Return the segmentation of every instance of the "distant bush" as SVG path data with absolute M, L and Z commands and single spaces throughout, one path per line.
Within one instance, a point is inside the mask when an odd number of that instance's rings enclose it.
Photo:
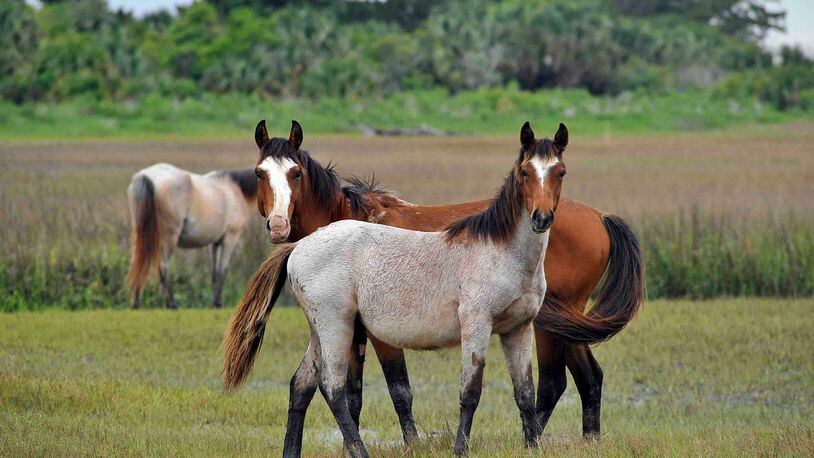
M 582 88 L 594 94 L 618 94 L 625 91 L 665 91 L 709 88 L 723 77 L 772 70 L 772 56 L 758 45 L 761 34 L 778 27 L 783 14 L 767 10 L 761 1 L 734 2 L 581 0 L 469 0 L 361 2 L 319 2 L 199 1 L 180 9 L 177 16 L 159 12 L 140 19 L 122 11 L 111 11 L 104 0 L 55 0 L 36 10 L 23 0 L 5 0 L 0 7 L 0 95 L 14 103 L 63 101 L 79 96 L 118 101 L 156 94 L 173 97 L 199 97 L 203 92 L 255 94 L 261 97 L 382 97 L 399 91 L 441 88 L 451 93 L 515 84 L 529 92 L 546 88 Z M 773 100 L 777 106 L 797 105 L 794 83 L 786 78 L 769 90 L 761 83 L 736 83 L 740 96 L 752 95 Z
M 753 96 L 781 110 L 796 108 L 806 110 L 812 109 L 810 92 L 814 87 L 814 66 L 810 63 L 799 63 L 773 67 L 763 70 L 751 71 L 735 74 L 728 77 L 717 86 L 715 93 L 728 97 L 740 97 Z

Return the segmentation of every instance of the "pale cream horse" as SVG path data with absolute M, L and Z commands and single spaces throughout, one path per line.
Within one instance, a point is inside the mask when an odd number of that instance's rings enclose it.
M 132 307 L 137 308 L 140 304 L 141 294 L 151 270 L 157 265 L 168 309 L 178 307 L 173 295 L 170 274 L 170 260 L 175 248 L 198 248 L 212 245 L 213 265 L 212 279 L 213 285 L 213 306 L 221 307 L 224 282 L 231 255 L 256 205 L 257 179 L 253 170 L 214 171 L 202 176 L 165 163 L 158 163 L 141 170 L 134 175 L 127 192 L 132 224 L 132 254 L 130 270 L 127 280 L 131 295 Z
M 568 132 L 562 124 L 553 142 L 547 139 L 537 141 L 527 122 L 521 130 L 521 152 L 497 197 L 485 212 L 457 221 L 444 232 L 420 232 L 357 221 L 338 221 L 295 243 L 280 246 L 263 265 L 250 284 L 231 321 L 224 341 L 225 359 L 223 376 L 227 389 L 234 389 L 245 380 L 261 342 L 268 315 L 288 275 L 294 296 L 305 313 L 311 328 L 310 342 L 304 358 L 291 381 L 291 396 L 284 455 L 298 455 L 303 413 L 297 406 L 311 397 L 319 384 L 342 433 L 346 449 L 355 455 L 368 456 L 346 402 L 346 381 L 355 320 L 358 316 L 370 334 L 395 347 L 424 350 L 461 345 L 462 376 L 460 421 L 454 451 L 459 455 L 466 452 L 474 413 L 480 398 L 484 365 L 491 333 L 500 334 L 527 445 L 536 444 L 540 429 L 535 414 L 533 375 L 531 370 L 532 320 L 538 312 L 546 290 L 543 261 L 565 171 L 562 155 Z

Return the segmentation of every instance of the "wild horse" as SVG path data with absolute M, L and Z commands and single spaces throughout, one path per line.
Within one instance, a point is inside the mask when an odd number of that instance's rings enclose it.
M 537 410 L 543 428 L 566 386 L 565 366 L 571 371 L 582 399 L 584 435 L 593 436 L 599 433 L 602 371 L 587 344 L 607 339 L 620 331 L 635 314 L 642 300 L 644 280 L 640 248 L 633 233 L 621 218 L 603 213 L 576 201 L 561 198 L 551 231 L 545 266 L 548 288 L 535 328 L 540 381 L 537 396 Z M 265 219 L 272 242 L 296 241 L 335 221 L 353 219 L 416 230 L 433 231 L 442 230 L 460 218 L 482 212 L 492 204 L 493 199 L 449 205 L 426 206 L 409 203 L 384 192 L 373 184 L 349 178 L 350 185 L 342 188 L 338 177 L 330 166 L 324 167 L 301 148 L 303 133 L 299 124 L 294 120 L 288 139 L 270 137 L 262 120 L 254 133 L 261 154 L 256 169 L 259 185 L 257 204 Z M 371 341 L 381 364 L 406 443 L 418 436 L 412 414 L 412 398 L 403 350 L 380 341 L 371 335 Z M 352 416 L 357 425 L 362 403 L 362 374 L 366 338 L 363 325 L 357 324 L 348 376 L 348 399 Z M 604 282 L 589 313 L 583 314 L 588 300 L 605 274 Z M 564 128 L 557 141 L 565 148 L 569 139 Z M 305 411 L 308 401 L 289 406 L 294 411 Z M 529 142 L 528 136 L 520 142 L 524 145 Z
M 347 403 L 347 378 L 356 319 L 360 319 L 369 334 L 393 347 L 429 350 L 461 344 L 462 353 L 461 410 L 455 450 L 456 456 L 466 452 L 474 414 L 480 398 L 485 359 L 491 333 L 500 334 L 527 445 L 535 445 L 539 434 L 531 366 L 532 320 L 538 314 L 546 289 L 543 261 L 566 169 L 563 160 L 565 127 L 561 125 L 555 141 L 534 139 L 528 122 L 522 128 L 523 147 L 499 194 L 483 212 L 462 218 L 443 232 L 421 232 L 358 221 L 339 221 L 295 243 L 280 245 L 254 278 L 232 318 L 225 340 L 224 381 L 232 388 L 244 380 L 262 340 L 266 321 L 287 276 L 295 297 L 308 318 L 312 335 L 306 355 L 291 381 L 293 406 L 307 399 L 320 387 L 343 434 L 346 449 L 354 455 L 368 456 Z M 291 411 L 284 455 L 298 454 L 305 412 Z
M 204 175 L 196 174 L 165 163 L 157 163 L 134 174 L 127 193 L 132 223 L 132 252 L 130 269 L 127 280 L 131 295 L 132 307 L 137 308 L 140 304 L 141 295 L 151 269 L 158 268 L 167 308 L 177 308 L 170 277 L 170 261 L 176 247 L 189 248 L 212 246 L 213 264 L 213 306 L 222 307 L 221 297 L 226 273 L 232 252 L 240 238 L 254 207 L 258 188 L 254 170 L 214 171 Z

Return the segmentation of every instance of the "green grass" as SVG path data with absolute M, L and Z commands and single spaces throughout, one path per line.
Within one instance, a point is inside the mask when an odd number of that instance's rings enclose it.
M 152 96 L 125 102 L 109 102 L 81 99 L 54 104 L 28 104 L 20 106 L 0 102 L 0 138 L 7 140 L 119 139 L 170 138 L 244 138 L 261 118 L 270 119 L 274 124 L 296 118 L 308 127 L 309 133 L 358 133 L 357 123 L 386 128 L 411 128 L 425 124 L 435 128 L 462 133 L 497 134 L 515 133 L 523 120 L 548 123 L 561 121 L 588 136 L 611 134 L 718 129 L 749 124 L 762 124 L 812 117 L 811 112 L 797 111 L 781 112 L 752 98 L 727 98 L 700 91 L 659 95 L 625 93 L 617 97 L 592 96 L 584 90 L 548 90 L 531 93 L 508 87 L 464 92 L 452 95 L 441 89 L 398 93 L 385 98 L 376 97 L 352 99 L 321 98 L 317 101 L 301 100 L 268 100 L 246 95 L 203 95 L 182 100 Z
M 281 308 L 273 312 L 256 370 L 245 388 L 231 397 L 221 393 L 218 380 L 220 362 L 219 343 L 229 314 L 226 310 L 37 312 L 0 314 L 0 455 L 196 455 L 200 456 L 280 454 L 287 406 L 287 384 L 305 348 L 307 328 L 299 308 Z M 602 440 L 594 445 L 580 440 L 579 401 L 572 382 L 555 412 L 545 436 L 542 450 L 549 455 L 629 456 L 634 455 L 811 455 L 814 450 L 814 361 L 809 354 L 814 346 L 813 300 L 757 300 L 744 299 L 701 302 L 650 302 L 632 325 L 618 337 L 594 350 L 605 371 Z M 432 436 L 413 449 L 412 456 L 449 456 L 458 414 L 459 350 L 407 354 L 415 396 L 415 414 L 421 431 Z M 473 429 L 473 456 L 524 456 L 518 418 L 500 348 L 494 338 L 487 363 L 485 388 Z M 397 423 L 379 368 L 372 354 L 368 360 L 362 417 L 363 435 L 375 456 L 402 456 Z M 306 422 L 305 451 L 309 456 L 342 455 L 336 425 L 320 396 L 316 396 Z

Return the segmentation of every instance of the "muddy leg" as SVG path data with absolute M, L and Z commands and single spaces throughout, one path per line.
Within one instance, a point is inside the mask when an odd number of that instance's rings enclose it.
M 468 321 L 466 317 L 458 316 L 461 321 L 462 351 L 462 370 L 460 400 L 460 420 L 454 450 L 456 457 L 468 453 L 469 439 L 475 412 L 479 403 L 482 389 L 483 373 L 485 366 L 485 359 L 490 337 L 491 323 L 475 319 Z M 462 311 L 468 308 L 461 307 Z
M 353 337 L 353 321 L 346 326 L 334 322 L 329 325 L 317 321 L 319 339 L 321 343 L 330 341 L 331 345 L 320 345 L 322 364 L 320 375 L 321 380 L 320 388 L 336 421 L 343 436 L 345 450 L 353 457 L 368 457 L 369 455 L 361 439 L 358 428 L 351 415 L 348 406 L 347 381 L 349 365 L 349 350 Z
M 319 343 L 316 335 L 312 334 L 311 340 L 301 363 L 290 382 L 290 397 L 283 454 L 284 457 L 297 457 L 301 455 L 304 421 L 307 409 L 319 384 Z
M 566 363 L 571 372 L 581 397 L 583 412 L 583 435 L 587 438 L 598 438 L 600 433 L 601 396 L 603 380 L 603 373 L 589 346 L 583 345 L 570 345 L 566 353 Z
M 417 441 L 418 435 L 416 426 L 412 411 L 413 398 L 403 350 L 388 345 L 371 337 L 371 341 L 375 349 L 385 377 L 393 404 L 399 419 L 405 445 L 409 446 Z
M 562 342 L 551 337 L 543 331 L 535 329 L 538 362 L 539 368 L 539 382 L 537 400 L 537 413 L 541 435 L 559 399 L 565 390 L 567 383 L 565 372 L 565 347 Z
M 500 336 L 509 372 L 513 383 L 515 400 L 519 409 L 526 446 L 530 447 L 536 444 L 540 430 L 535 413 L 534 385 L 531 361 L 531 350 L 533 339 L 532 323 L 530 322 Z

